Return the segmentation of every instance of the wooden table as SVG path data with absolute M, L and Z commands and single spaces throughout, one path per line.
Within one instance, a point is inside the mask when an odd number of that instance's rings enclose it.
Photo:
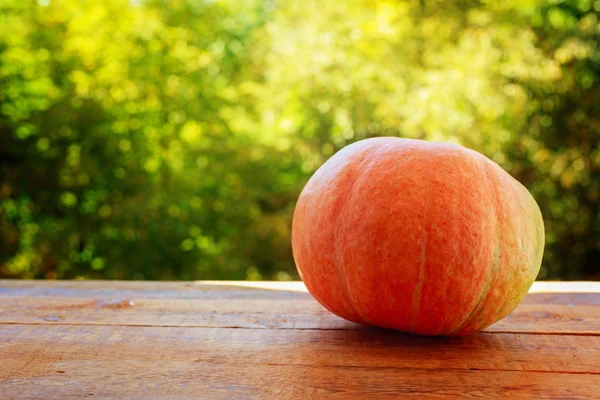
M 0 281 L 0 399 L 65 398 L 224 398 L 300 398 L 315 399 L 330 396 L 344 398 L 400 397 L 463 398 L 600 398 L 600 283 L 536 283 L 524 301 L 512 315 L 481 333 L 461 338 L 418 337 L 387 330 L 362 327 L 345 321 L 331 314 L 314 301 L 301 283 L 198 282 Z

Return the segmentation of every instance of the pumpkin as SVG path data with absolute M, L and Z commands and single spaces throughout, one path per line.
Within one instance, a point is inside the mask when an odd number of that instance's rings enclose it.
M 541 211 L 527 189 L 495 163 L 479 153 L 458 145 L 388 137 L 361 140 L 340 150 L 316 171 L 301 192 L 293 215 L 292 238 L 293 255 L 300 275 L 314 298 L 333 313 L 349 321 L 422 335 L 466 335 L 485 328 L 511 313 L 525 296 L 539 272 L 544 246 L 544 229 Z

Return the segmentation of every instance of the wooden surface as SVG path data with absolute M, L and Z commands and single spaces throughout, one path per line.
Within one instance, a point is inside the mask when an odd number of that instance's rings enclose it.
M 164 282 L 0 281 L 0 399 L 95 398 L 308 398 L 423 397 L 440 398 L 521 398 L 600 399 L 600 283 L 536 283 L 527 297 L 512 315 L 481 333 L 461 338 L 418 337 L 381 329 L 365 328 L 337 318 L 314 301 L 301 283 L 197 282 L 168 283 Z

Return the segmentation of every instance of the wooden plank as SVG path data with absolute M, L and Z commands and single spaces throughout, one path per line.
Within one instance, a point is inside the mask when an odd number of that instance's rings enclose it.
M 350 329 L 358 326 L 335 316 L 311 299 L 299 300 L 292 298 L 288 300 L 263 300 L 259 299 L 231 300 L 166 299 L 162 300 L 131 297 L 99 298 L 47 298 L 41 299 L 28 297 L 16 298 L 1 296 L 0 323 L 82 324 L 109 325 L 215 327 L 291 329 Z
M 357 325 L 346 321 L 330 313 L 312 299 L 302 300 L 243 300 L 145 299 L 121 296 L 112 298 L 43 298 L 45 299 L 1 297 L 0 323 L 81 324 L 104 325 L 218 327 L 278 329 L 363 329 Z M 600 335 L 600 306 L 586 306 L 542 305 L 525 303 L 519 306 L 510 316 L 488 328 L 489 332 L 540 333 L 554 333 L 588 335 Z
M 556 333 L 579 335 L 600 335 L 600 306 L 571 306 L 555 305 L 551 304 L 547 305 L 536 305 L 522 304 L 509 316 L 486 329 L 487 332 L 515 332 L 545 334 L 558 334 Z
M 294 329 L 358 329 L 358 326 L 334 316 L 317 303 L 307 292 L 301 282 L 282 283 L 270 282 L 251 283 L 247 282 L 131 282 L 65 281 L 60 282 L 28 281 L 0 281 L 0 323 L 79 324 L 144 326 L 177 326 Z M 600 335 L 600 283 L 563 283 L 552 285 L 542 285 L 534 285 L 532 292 L 510 316 L 486 330 L 490 332 L 553 333 L 588 335 Z
M 37 298 L 58 297 L 94 298 L 96 297 L 133 296 L 150 299 L 200 299 L 205 300 L 216 299 L 221 300 L 225 299 L 230 300 L 261 299 L 267 300 L 284 299 L 313 299 L 301 282 L 255 282 L 255 285 L 247 285 L 251 282 L 231 282 L 227 284 L 220 282 L 183 282 L 175 283 L 171 282 L 111 281 L 16 281 L 0 280 L 0 296 L 13 297 L 33 297 Z
M 144 292 L 148 298 L 186 298 L 204 298 L 211 293 L 229 294 L 236 298 L 240 298 L 249 293 L 257 293 L 267 294 L 270 290 L 273 296 L 286 296 L 291 292 L 308 293 L 302 281 L 284 282 L 262 281 L 255 282 L 249 281 L 193 281 L 179 282 L 157 281 L 107 281 L 97 280 L 93 281 L 79 280 L 60 281 L 52 280 L 0 280 L 0 293 L 6 291 L 19 296 L 18 288 L 22 290 L 21 295 L 29 296 L 34 293 L 42 295 L 55 295 L 63 289 L 69 289 L 79 297 L 86 293 L 105 294 L 109 295 L 115 293 Z M 534 282 L 529 294 L 589 294 L 600 295 L 600 282 L 553 282 L 542 281 Z M 70 292 L 64 291 L 64 295 Z
M 188 351 L 199 352 L 213 361 L 221 359 L 234 363 L 285 364 L 311 366 L 366 367 L 392 367 L 432 369 L 469 369 L 518 371 L 600 373 L 600 338 L 562 335 L 480 334 L 457 338 L 418 337 L 386 330 L 356 330 L 326 331 L 292 330 L 288 331 L 243 329 L 104 326 L 46 326 L 17 324 L 0 326 L 0 347 L 3 357 L 29 359 L 36 355 L 52 358 L 48 352 L 80 357 L 91 352 L 90 359 L 97 358 L 112 360 L 131 351 L 136 359 L 152 361 L 160 348 L 163 359 L 186 361 L 189 356 Z M 15 353 L 14 348 L 22 353 Z
M 48 372 L 35 377 L 11 381 L 1 386 L 3 398 L 8 400 L 47 399 L 50 393 L 50 398 L 71 399 L 93 398 L 132 399 L 298 399 L 335 398 L 345 399 L 388 398 L 480 399 L 598 399 L 598 378 L 587 375 L 484 371 L 456 371 L 348 368 L 340 367 L 326 369 L 277 365 L 251 367 L 250 365 L 221 367 L 212 365 L 162 361 L 146 362 L 124 361 L 120 363 L 110 362 L 81 362 L 72 362 L 65 367 L 79 372 L 71 375 Z
M 478 334 L 463 338 L 438 338 L 416 337 L 383 330 L 289 331 L 245 329 L 139 327 L 116 326 L 0 325 L 0 393 L 4 399 L 56 398 L 110 397 L 115 398 L 209 398 L 320 397 L 325 395 L 360 398 L 367 396 L 432 396 L 439 399 L 488 397 L 533 398 L 592 398 L 600 393 L 600 337 L 499 334 Z

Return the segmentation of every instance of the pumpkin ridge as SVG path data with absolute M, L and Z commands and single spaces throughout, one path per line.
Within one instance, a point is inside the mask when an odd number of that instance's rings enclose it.
M 422 221 L 423 231 L 423 235 L 420 241 L 422 242 L 420 263 L 418 280 L 413 296 L 411 307 L 411 316 L 410 329 L 414 330 L 416 323 L 417 314 L 419 310 L 422 296 L 422 292 L 425 276 L 425 270 L 427 255 L 427 247 L 428 235 L 426 222 L 427 216 L 428 218 L 429 204 L 428 197 L 425 190 L 423 190 L 424 204 L 424 208 Z M 431 181 L 429 184 L 429 192 L 431 188 Z
M 343 255 L 340 246 L 340 228 L 342 217 L 346 211 L 349 200 L 352 195 L 357 182 L 361 178 L 355 176 L 361 174 L 363 166 L 369 162 L 373 162 L 368 158 L 375 150 L 370 151 L 367 149 L 363 155 L 363 157 L 359 165 L 354 168 L 354 175 L 351 186 L 348 189 L 345 194 L 344 200 L 340 203 L 340 209 L 337 215 L 334 225 L 334 247 L 336 263 L 336 267 L 342 278 L 343 283 L 347 293 L 348 299 L 348 304 L 355 314 L 357 316 L 362 320 L 361 324 L 370 324 L 363 314 L 359 311 L 354 298 L 354 293 L 351 289 L 348 279 L 348 274 L 344 266 Z M 346 165 L 351 168 L 352 164 L 349 163 Z
M 489 182 L 493 193 L 494 199 L 493 205 L 494 211 L 493 213 L 495 222 L 494 225 L 496 233 L 496 242 L 494 260 L 493 269 L 485 289 L 483 290 L 481 295 L 475 304 L 473 308 L 467 315 L 464 321 L 455 329 L 450 332 L 450 335 L 457 334 L 467 325 L 472 322 L 473 318 L 478 316 L 481 312 L 491 289 L 499 271 L 500 257 L 501 253 L 500 238 L 500 229 L 498 219 L 498 197 L 495 185 L 489 175 L 488 169 L 485 163 L 485 159 L 481 158 L 481 162 L 483 165 L 483 170 L 488 182 Z

